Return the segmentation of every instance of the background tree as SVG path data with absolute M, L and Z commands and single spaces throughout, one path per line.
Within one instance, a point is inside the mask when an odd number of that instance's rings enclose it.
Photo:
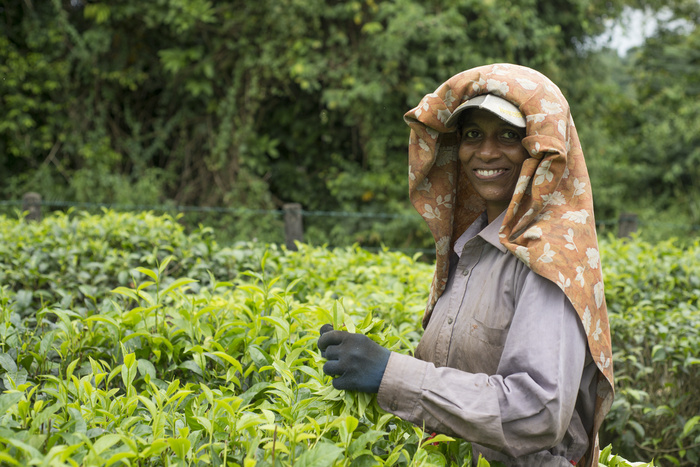
M 538 69 L 559 83 L 572 104 L 596 186 L 598 218 L 611 218 L 634 205 L 641 187 L 654 186 L 653 200 L 681 200 L 693 197 L 690 149 L 694 147 L 691 125 L 697 109 L 689 83 L 694 81 L 696 31 L 670 28 L 672 18 L 695 18 L 694 2 L 675 0 L 667 26 L 626 63 L 611 51 L 590 49 L 587 42 L 620 17 L 625 5 L 662 9 L 665 5 L 629 0 L 488 1 L 484 0 L 364 0 L 360 1 L 276 0 L 243 1 L 179 0 L 101 2 L 80 0 L 21 1 L 0 3 L 0 97 L 4 111 L 0 117 L 0 191 L 5 199 L 18 198 L 24 191 L 40 191 L 46 199 L 133 204 L 168 204 L 276 209 L 286 202 L 300 202 L 306 210 L 391 213 L 401 217 L 386 219 L 307 219 L 307 241 L 329 243 L 430 247 L 429 234 L 408 204 L 405 162 L 407 130 L 401 115 L 448 77 L 467 68 L 494 61 L 514 62 Z M 249 215 L 245 222 L 238 216 L 222 216 L 214 221 L 229 238 L 278 240 L 279 226 L 269 219 Z M 665 100 L 656 92 L 669 68 L 660 59 L 675 63 L 680 55 L 686 60 L 674 72 L 673 91 Z M 664 141 L 677 130 L 686 131 L 669 153 Z M 692 216 L 683 201 L 674 216 Z M 676 161 L 669 171 L 664 165 L 668 157 Z M 649 115 L 667 123 L 666 132 Z M 678 107 L 671 113 L 668 98 Z M 649 157 L 662 164 L 648 165 Z
M 659 9 L 656 32 L 640 46 L 632 50 L 624 59 L 602 52 L 589 56 L 590 62 L 599 64 L 583 75 L 587 77 L 597 76 L 596 91 L 573 102 L 584 103 L 586 123 L 580 126 L 584 135 L 592 178 L 596 186 L 596 205 L 598 214 L 611 219 L 622 211 L 637 212 L 648 227 L 645 234 L 656 239 L 672 235 L 691 236 L 696 234 L 700 222 L 698 173 L 698 134 L 700 107 L 698 97 L 700 90 L 700 34 L 696 26 L 700 13 L 700 3 L 680 1 Z M 645 7 L 659 6 L 647 1 Z

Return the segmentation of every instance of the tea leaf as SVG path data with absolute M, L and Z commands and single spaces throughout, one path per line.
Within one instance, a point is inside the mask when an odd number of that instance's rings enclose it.
M 138 359 L 138 370 L 141 375 L 144 376 L 148 375 L 152 379 L 156 378 L 156 370 L 152 362 L 148 360 L 144 359 Z
M 0 452 L 0 461 L 7 464 L 7 465 L 11 465 L 20 466 L 21 464 L 13 457 L 9 455 L 4 452 Z
M 340 300 L 334 302 L 331 311 L 331 324 L 335 330 L 340 330 L 342 325 L 342 321 L 343 315 L 342 310 L 339 309 L 339 304 Z
M 139 301 L 139 297 L 138 296 L 134 290 L 119 286 L 111 291 L 112 293 L 125 296 L 137 302 Z
M 183 288 L 188 285 L 199 281 L 193 279 L 187 278 L 178 278 L 165 289 L 163 291 L 161 295 L 166 296 L 170 294 L 174 291 Z
M 326 443 L 319 443 L 314 446 L 314 449 L 305 452 L 295 460 L 294 466 L 299 467 L 328 467 L 333 466 L 336 461 L 344 454 L 342 449 L 334 445 Z
M 186 360 L 179 364 L 179 368 L 187 370 L 189 370 L 200 376 L 204 376 L 201 367 L 193 360 Z
M 11 374 L 15 374 L 18 370 L 17 365 L 15 361 L 11 356 L 6 353 L 0 353 L 0 366 L 7 372 Z
M 681 438 L 683 438 L 687 436 L 700 421 L 700 414 L 699 416 L 695 416 L 693 417 L 685 423 L 683 430 L 681 434 Z M 1 414 L 3 412 L 1 411 L 0 411 Z
M 152 441 L 143 451 L 139 453 L 139 458 L 143 459 L 147 459 L 160 454 L 170 446 L 169 441 L 173 438 L 164 439 L 160 438 Z
M 136 267 L 135 270 L 153 279 L 154 283 L 158 281 L 158 273 L 155 271 L 147 268 L 141 267 Z
M 203 355 L 209 356 L 207 357 L 215 356 L 222 359 L 226 361 L 234 367 L 238 372 L 243 373 L 243 368 L 240 362 L 226 353 L 219 351 L 214 352 L 208 352 Z
M 75 359 L 67 366 L 66 373 L 66 379 L 70 379 L 73 374 L 75 368 L 79 362 L 79 359 Z
M 158 267 L 158 272 L 161 276 L 162 275 L 171 261 L 174 260 L 174 256 L 170 255 L 161 261 Z
M 92 448 L 96 454 L 100 454 L 111 447 L 117 443 L 121 440 L 121 436 L 116 434 L 108 434 L 101 437 L 93 444 Z
M 0 437 L 0 443 L 12 445 L 22 452 L 26 453 L 33 458 L 40 458 L 41 456 L 38 450 L 32 446 L 17 439 Z
M 362 450 L 369 445 L 370 446 L 374 444 L 385 435 L 385 431 L 371 430 L 361 434 L 359 437 L 352 441 L 347 451 L 353 457 L 357 455 Z
M 262 316 L 261 319 L 269 322 L 276 326 L 280 332 L 280 339 L 287 339 L 290 335 L 290 323 L 282 318 L 274 316 Z
M 343 322 L 348 332 L 353 333 L 357 332 L 353 321 L 351 316 L 343 311 Z
M 113 455 L 108 459 L 106 460 L 105 465 L 106 466 L 110 466 L 115 464 L 118 462 L 123 460 L 132 458 L 137 457 L 137 454 L 133 452 L 118 452 Z
M 23 398 L 24 394 L 19 391 L 8 391 L 1 395 L 0 396 L 0 414 L 5 414 L 8 410 L 8 409 L 14 405 Z

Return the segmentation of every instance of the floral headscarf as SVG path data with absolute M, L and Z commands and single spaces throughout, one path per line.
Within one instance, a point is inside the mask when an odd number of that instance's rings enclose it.
M 427 325 L 436 302 L 445 289 L 448 277 L 449 252 L 457 239 L 485 208 L 484 201 L 469 184 L 458 157 L 460 138 L 455 129 L 446 127 L 445 123 L 455 109 L 464 101 L 478 95 L 490 93 L 506 99 L 518 107 L 527 120 L 526 136 L 521 142 L 531 156 L 523 163 L 517 185 L 499 232 L 500 242 L 533 271 L 559 285 L 574 306 L 586 332 L 590 352 L 599 369 L 597 398 L 591 440 L 595 439 L 599 428 L 612 403 L 613 389 L 612 350 L 594 217 L 590 182 L 583 154 L 568 104 L 558 87 L 541 73 L 523 66 L 507 64 L 495 64 L 471 69 L 453 76 L 432 93 L 425 96 L 417 107 L 406 113 L 404 117 L 411 129 L 409 148 L 409 191 L 412 204 L 428 223 L 436 243 L 437 262 L 423 324 Z M 598 454 L 592 442 L 582 464 L 589 465 Z

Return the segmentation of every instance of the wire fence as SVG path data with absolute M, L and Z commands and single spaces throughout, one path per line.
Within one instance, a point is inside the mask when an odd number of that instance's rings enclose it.
M 269 216 L 277 221 L 271 227 L 273 233 L 266 238 L 259 239 L 255 224 L 251 226 L 243 235 L 273 243 L 285 243 L 288 248 L 295 249 L 294 241 L 304 241 L 306 234 L 313 230 L 338 228 L 338 219 L 344 219 L 356 221 L 365 220 L 376 222 L 364 228 L 380 228 L 385 222 L 377 224 L 376 221 L 396 221 L 414 224 L 420 228 L 422 222 L 419 213 L 408 214 L 375 212 L 322 211 L 310 211 L 302 209 L 301 205 L 294 203 L 287 204 L 281 209 L 254 209 L 242 207 L 222 207 L 194 206 L 159 204 L 126 204 L 45 200 L 37 193 L 27 193 L 22 200 L 0 200 L 0 206 L 6 213 L 10 207 L 16 212 L 23 212 L 26 218 L 36 220 L 41 219 L 43 207 L 54 210 L 76 209 L 90 211 L 105 209 L 126 212 L 148 212 L 178 214 L 228 215 L 253 221 L 259 221 L 261 217 Z M 640 228 L 665 229 L 671 232 L 685 232 L 695 235 L 700 234 L 700 225 L 676 223 L 642 222 L 635 213 L 623 213 L 616 219 L 596 220 L 599 233 L 612 234 L 619 237 L 628 237 Z M 370 251 L 375 251 L 386 248 L 411 254 L 420 253 L 426 255 L 435 255 L 434 248 L 419 248 L 366 245 L 361 242 L 353 242 Z M 311 219 L 326 219 L 330 221 L 323 225 L 310 226 Z M 343 247 L 349 244 L 331 244 L 327 241 L 320 241 L 330 247 Z
M 102 209 L 109 209 L 117 211 L 136 212 L 144 211 L 165 212 L 191 212 L 214 213 L 243 214 L 259 214 L 281 216 L 285 214 L 285 209 L 273 210 L 254 209 L 244 208 L 210 207 L 174 205 L 150 205 L 146 204 L 132 205 L 105 203 L 75 202 L 67 201 L 47 201 L 41 200 L 38 206 L 53 208 L 76 208 L 89 210 Z M 333 211 L 310 211 L 302 210 L 302 215 L 306 217 L 336 217 L 385 219 L 412 218 L 415 216 L 402 214 L 359 212 Z M 21 208 L 26 211 L 27 203 L 21 200 L 0 201 L 0 206 L 15 207 Z
M 420 216 L 416 213 L 410 215 L 406 214 L 378 212 L 316 211 L 303 210 L 300 205 L 293 203 L 287 204 L 281 209 L 254 209 L 242 207 L 192 206 L 169 204 L 129 204 L 46 200 L 36 193 L 29 193 L 21 200 L 0 200 L 0 211 L 10 215 L 12 211 L 22 214 L 28 220 L 41 220 L 44 210 L 61 210 L 76 209 L 90 212 L 104 209 L 125 212 L 149 212 L 169 214 L 204 214 L 227 215 L 237 219 L 238 227 L 247 222 L 262 224 L 261 219 L 268 216 L 278 221 L 272 227 L 279 235 L 269 233 L 269 225 L 256 230 L 254 225 L 248 227 L 249 239 L 271 243 L 285 243 L 289 249 L 296 249 L 295 241 L 304 241 L 308 234 L 323 228 L 323 224 L 313 226 L 310 219 L 328 219 L 329 229 L 338 226 L 338 219 L 381 221 L 399 220 L 413 222 L 420 225 Z M 386 245 L 368 245 L 361 242 L 330 242 L 316 234 L 317 241 L 308 243 L 324 244 L 332 248 L 349 246 L 356 243 L 368 251 L 378 251 L 384 249 L 412 254 L 419 253 L 426 255 L 435 255 L 434 248 L 393 247 Z M 208 226 L 221 227 L 212 217 L 202 222 Z M 182 224 L 195 226 L 199 223 L 197 219 L 190 219 Z

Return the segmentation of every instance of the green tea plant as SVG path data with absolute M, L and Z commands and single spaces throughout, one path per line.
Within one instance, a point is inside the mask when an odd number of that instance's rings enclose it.
M 606 268 L 606 295 L 609 305 L 617 387 L 617 395 L 610 415 L 605 425 L 606 437 L 625 455 L 638 458 L 653 457 L 671 465 L 698 465 L 700 461 L 700 399 L 695 388 L 700 387 L 700 314 L 698 310 L 700 295 L 700 243 L 696 242 L 688 247 L 680 247 L 674 239 L 653 245 L 636 239 L 631 241 L 611 239 L 602 243 L 601 255 Z
M 131 284 L 134 269 L 140 267 L 154 267 L 168 256 L 173 257 L 162 280 L 168 281 L 178 277 L 197 279 L 196 286 L 209 283 L 210 275 L 233 277 L 241 270 L 254 270 L 259 267 L 259 255 L 251 245 L 229 248 L 221 247 L 216 244 L 212 230 L 202 226 L 196 231 L 186 234 L 178 218 L 167 215 L 157 216 L 149 212 L 134 214 L 105 210 L 99 215 L 69 209 L 68 213 L 54 212 L 40 223 L 27 223 L 18 218 L 0 217 L 0 283 L 18 293 L 17 306 L 22 319 L 34 319 L 36 310 L 44 304 L 59 304 L 64 308 L 83 314 L 96 312 L 96 303 L 109 295 L 112 289 Z
M 194 293 L 187 289 L 194 281 L 183 277 L 161 288 L 161 276 L 170 262 L 166 260 L 155 269 L 136 268 L 146 281 L 114 289 L 112 297 L 101 302 L 99 312 L 86 317 L 55 307 L 43 308 L 39 316 L 57 315 L 57 321 L 37 320 L 37 325 L 48 337 L 29 336 L 19 339 L 11 319 L 4 322 L 3 358 L 5 393 L 0 398 L 5 409 L 0 435 L 5 461 L 18 466 L 30 462 L 82 465 L 124 464 L 177 465 L 333 465 L 337 461 L 349 466 L 354 461 L 370 465 L 406 465 L 440 460 L 444 466 L 451 455 L 459 466 L 469 461 L 467 444 L 438 436 L 425 443 L 423 431 L 380 410 L 372 396 L 335 391 L 321 369 L 323 361 L 314 345 L 323 321 L 368 335 L 387 347 L 410 341 L 369 311 L 356 325 L 360 311 L 349 313 L 344 300 L 309 294 L 306 303 L 297 300 L 299 278 L 283 284 L 281 277 L 249 272 L 236 282 L 217 282 Z M 43 346 L 53 372 L 39 372 L 40 360 L 25 357 L 25 348 Z M 378 308 L 381 298 L 371 286 L 359 302 Z M 5 287 L 3 304 L 5 316 L 15 313 Z M 372 265 L 383 270 L 392 265 Z
M 396 252 L 369 253 L 356 247 L 332 250 L 301 245 L 296 253 L 273 246 L 245 245 L 223 248 L 211 241 L 205 229 L 186 236 L 173 218 L 105 213 L 103 218 L 75 213 L 50 217 L 36 225 L 0 218 L 0 235 L 17 246 L 14 268 L 3 264 L 0 292 L 0 463 L 11 465 L 193 465 L 260 466 L 471 465 L 471 447 L 466 441 L 430 434 L 380 409 L 374 396 L 335 390 L 321 369 L 324 362 L 316 347 L 319 327 L 325 323 L 364 334 L 397 352 L 411 353 L 420 338 L 420 321 L 433 266 Z M 89 294 L 84 294 L 87 278 L 79 269 L 89 260 L 104 263 L 104 275 Z M 623 423 L 624 407 L 619 404 L 611 415 L 611 434 L 626 430 L 639 414 L 632 410 Z M 602 465 L 630 465 L 607 449 Z M 48 231 L 71 238 L 45 239 Z M 132 239 L 106 248 L 116 237 Z M 695 436 L 696 425 L 686 425 L 688 436 Z M 10 249 L 1 252 L 12 261 Z M 92 276 L 101 276 L 97 264 Z M 31 264 L 33 254 L 42 260 Z

